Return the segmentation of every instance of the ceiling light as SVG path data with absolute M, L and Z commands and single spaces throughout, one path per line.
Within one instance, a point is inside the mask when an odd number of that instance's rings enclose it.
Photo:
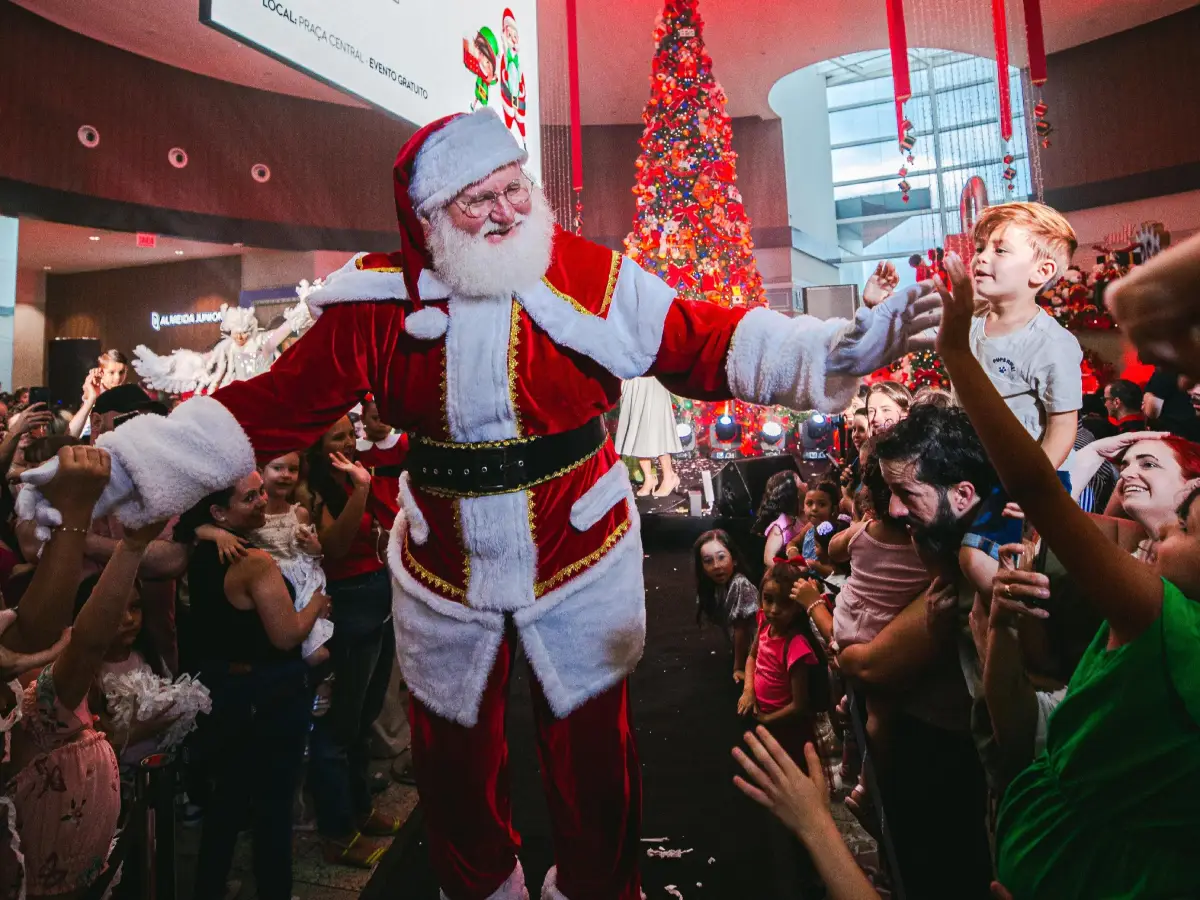
M 185 250 L 176 250 L 174 251 L 175 255 L 180 256 L 184 255 Z
M 96 242 L 100 241 L 100 237 L 96 235 L 91 235 L 93 236 L 89 236 L 89 241 Z

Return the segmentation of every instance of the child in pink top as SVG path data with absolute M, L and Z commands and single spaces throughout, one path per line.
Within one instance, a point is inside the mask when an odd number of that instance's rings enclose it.
M 868 510 L 865 518 L 831 540 L 829 548 L 830 559 L 850 562 L 851 573 L 838 596 L 832 621 L 831 650 L 836 654 L 851 644 L 869 643 L 907 606 L 927 588 L 931 579 L 903 523 L 889 515 L 890 493 L 883 478 L 878 461 L 869 451 L 862 467 Z M 893 699 L 868 691 L 865 696 L 867 715 L 867 732 L 876 769 L 885 768 L 888 762 L 889 725 L 895 710 Z M 867 798 L 864 778 L 860 780 L 848 804 L 861 810 Z
M 804 603 L 821 603 L 821 596 L 814 585 L 801 581 L 801 570 L 792 564 L 781 563 L 771 566 L 761 582 L 759 628 L 747 662 L 745 687 L 737 708 L 740 714 L 753 714 L 771 730 L 797 760 L 803 760 L 803 744 L 815 741 L 813 726 L 816 713 L 827 710 L 829 698 L 828 668 L 823 650 L 813 634 Z
M 764 564 L 769 567 L 774 563 L 775 557 L 783 555 L 783 549 L 801 534 L 805 523 L 801 510 L 804 485 L 798 473 L 791 471 L 780 471 L 768 478 L 757 512 L 757 516 L 752 531 L 765 537 Z

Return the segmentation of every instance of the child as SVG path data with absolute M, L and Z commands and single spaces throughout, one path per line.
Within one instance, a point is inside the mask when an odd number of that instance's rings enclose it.
M 850 568 L 846 563 L 835 560 L 829 554 L 830 544 L 834 537 L 848 529 L 851 525 L 840 517 L 833 520 L 821 523 L 815 528 L 816 560 L 821 566 L 827 566 L 833 571 L 822 579 L 827 592 L 832 596 L 837 596 L 850 574 Z
M 804 506 L 804 510 L 807 521 L 797 538 L 793 539 L 787 548 L 786 557 L 790 559 L 797 555 L 804 557 L 806 567 L 812 569 L 824 578 L 834 573 L 833 564 L 823 563 L 818 559 L 816 540 L 816 527 L 823 523 L 832 521 L 836 515 L 840 499 L 840 489 L 831 482 L 821 482 L 806 492 Z
M 771 476 L 767 481 L 752 533 L 765 535 L 764 565 L 771 566 L 784 547 L 800 534 L 803 524 L 800 507 L 801 488 L 802 482 L 798 473 L 790 471 L 780 471 Z
M 276 560 L 283 575 L 295 590 L 295 609 L 299 611 L 305 608 L 315 594 L 325 592 L 326 582 L 325 574 L 320 564 L 321 546 L 311 526 L 309 514 L 303 506 L 292 501 L 299 480 L 300 458 L 298 453 L 293 452 L 273 460 L 264 467 L 262 473 L 267 500 L 265 525 L 254 533 L 256 545 L 268 553 Z M 317 666 L 329 659 L 329 650 L 324 646 L 333 634 L 333 624 L 327 617 L 317 620 L 301 648 L 302 656 L 310 666 Z M 196 538 L 215 542 L 223 558 L 245 555 L 246 543 L 243 539 L 215 525 L 207 524 L 196 528 Z
M 754 714 L 790 751 L 800 756 L 804 743 L 816 741 L 813 728 L 816 713 L 828 710 L 829 688 L 826 656 L 812 630 L 806 608 L 822 602 L 821 595 L 812 583 L 802 581 L 802 570 L 788 562 L 771 565 L 761 582 L 758 630 L 747 661 L 745 686 L 738 704 L 739 715 Z
M 746 660 L 753 639 L 758 602 L 757 592 L 747 576 L 746 566 L 726 531 L 714 530 L 703 533 L 694 544 L 694 566 L 697 583 L 697 623 L 703 617 L 731 633 L 734 651 L 734 682 L 744 682 Z
M 975 250 L 971 271 L 976 296 L 987 302 L 988 312 L 971 320 L 970 350 L 1027 432 L 1038 441 L 1054 466 L 1059 470 L 1074 446 L 1078 411 L 1082 406 L 1081 348 L 1076 338 L 1036 304 L 1038 293 L 1064 273 L 1077 246 L 1074 229 L 1056 210 L 1038 203 L 1010 203 L 986 208 L 980 215 L 974 228 Z
M 801 569 L 786 562 L 770 566 L 761 583 L 761 607 L 758 631 L 747 664 L 745 686 L 737 707 L 740 715 L 754 715 L 807 772 L 803 747 L 808 743 L 817 744 L 816 715 L 829 709 L 829 677 L 826 657 L 810 626 L 805 606 L 823 602 L 813 582 L 803 582 Z M 798 897 L 821 896 L 820 881 L 807 850 L 792 841 L 783 840 L 776 830 L 767 830 L 767 855 L 774 860 L 779 896 Z
M 1065 900 L 1101 896 L 1177 897 L 1195 894 L 1194 848 L 1180 836 L 1200 834 L 1200 641 L 1200 504 L 1195 484 L 1180 505 L 1177 524 L 1168 526 L 1151 565 L 1118 550 L 1071 498 L 1045 454 L 1007 407 L 971 350 L 973 284 L 962 261 L 951 255 L 946 262 L 954 294 L 942 290 L 944 309 L 937 347 L 955 384 L 961 402 L 1005 488 L 1104 622 L 1072 677 L 1065 697 L 1048 722 L 1045 751 L 1010 784 L 999 807 L 996 829 L 997 876 L 1014 898 Z M 1023 584 L 1009 584 L 1001 596 L 1015 618 L 1046 615 L 1037 606 L 1049 597 L 1048 580 L 1037 573 L 1024 573 Z
M 870 642 L 929 585 L 930 577 L 913 544 L 905 524 L 888 514 L 891 497 L 876 458 L 868 454 L 864 469 L 864 486 L 869 493 L 870 516 L 831 541 L 829 555 L 834 561 L 850 563 L 851 573 L 837 599 L 832 622 L 817 620 L 818 627 L 831 627 L 831 650 L 835 656 L 844 648 L 853 644 Z M 889 761 L 888 747 L 889 725 L 894 709 L 888 697 L 869 691 L 866 695 L 867 727 L 873 761 L 877 770 L 886 769 Z M 861 778 L 851 797 L 850 808 L 856 812 L 866 810 L 866 781 Z

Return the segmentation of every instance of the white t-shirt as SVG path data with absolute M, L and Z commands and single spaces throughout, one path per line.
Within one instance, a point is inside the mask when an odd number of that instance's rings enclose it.
M 982 366 L 1010 409 L 1029 433 L 1038 441 L 1043 438 L 1048 414 L 1076 411 L 1082 407 L 1081 348 L 1076 338 L 1040 308 L 1024 327 L 1012 333 L 992 338 L 985 334 L 986 317 L 976 317 L 971 323 L 970 340 L 972 353 Z

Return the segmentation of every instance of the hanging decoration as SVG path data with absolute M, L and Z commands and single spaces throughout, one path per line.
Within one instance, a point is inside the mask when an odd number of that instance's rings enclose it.
M 1014 192 L 1017 171 L 1013 166 L 1015 158 L 1011 152 L 1007 152 L 1007 147 L 1013 136 L 1013 128 L 1007 23 L 1005 0 L 992 0 L 993 24 L 996 58 L 1000 134 L 1006 146 L 1006 152 L 1003 158 L 1005 166 L 1002 176 L 1006 183 L 1007 191 Z
M 572 179 L 572 186 L 575 202 L 572 229 L 576 235 L 582 235 L 583 203 L 582 199 L 583 183 L 580 78 L 578 59 L 578 41 L 576 7 L 576 0 L 566 0 L 567 32 L 567 49 L 569 77 Z
M 1046 55 L 1043 30 L 1043 23 L 1040 0 L 1023 0 L 1029 65 L 1030 82 L 1040 90 L 1046 82 L 1048 77 Z M 1047 149 L 1052 145 L 1049 138 L 1054 129 L 1046 118 L 1049 108 L 1044 99 L 1040 97 L 1033 108 L 1036 132 L 1043 148 Z
M 906 29 L 903 5 L 903 0 L 887 0 L 887 13 L 899 144 L 901 153 L 906 157 L 898 172 L 901 181 L 897 185 L 901 193 L 901 198 L 904 203 L 910 202 L 911 185 L 907 179 L 909 168 L 915 161 L 914 149 L 916 141 L 913 123 L 905 116 L 904 105 L 912 96 Z

